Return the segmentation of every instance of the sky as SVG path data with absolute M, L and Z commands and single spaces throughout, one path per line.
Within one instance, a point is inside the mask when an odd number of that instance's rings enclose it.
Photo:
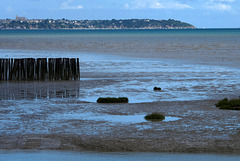
M 107 19 L 130 19 L 134 18 L 139 19 L 154 19 L 158 20 L 169 19 L 174 19 L 189 23 L 199 28 L 240 28 L 240 0 L 0 0 L 0 19 L 7 19 L 5 18 L 15 19 L 16 15 L 30 19 L 48 18 L 55 19 L 60 19 L 64 18 L 74 20 L 82 20 L 88 19 L 93 20 L 100 19 L 98 20 Z

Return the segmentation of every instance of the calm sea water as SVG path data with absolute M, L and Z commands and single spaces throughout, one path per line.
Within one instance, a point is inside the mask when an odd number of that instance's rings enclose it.
M 200 62 L 208 61 L 210 57 L 214 62 L 232 59 L 231 61 L 235 61 L 233 64 L 240 60 L 240 29 L 198 29 L 196 30 L 4 30 L 0 31 L 0 50 L 15 50 L 34 51 L 43 52 L 41 51 L 73 52 L 78 53 L 79 57 L 83 53 L 108 54 L 132 57 L 153 58 L 182 59 L 188 60 L 189 59 L 194 59 Z M 5 56 L 8 51 L 0 52 L 1 56 Z M 34 58 L 34 53 L 31 54 Z
M 0 48 L 3 49 L 16 49 L 39 50 L 47 50 L 87 52 L 113 53 L 139 53 L 159 55 L 160 53 L 170 54 L 175 52 L 193 54 L 208 52 L 209 53 L 216 49 L 222 54 L 223 50 L 232 53 L 239 49 L 240 43 L 240 29 L 198 29 L 196 30 L 6 30 L 0 31 L 0 41 L 1 39 Z
M 183 36 L 190 35 L 199 35 L 197 34 L 204 35 L 228 35 L 239 36 L 240 34 L 240 29 L 169 29 L 140 29 L 136 30 L 132 29 L 122 29 L 118 30 L 0 30 L 0 36 L 12 36 L 16 35 L 25 36 L 37 35 L 35 36 L 44 35 L 52 35 L 50 36 L 62 35 L 67 36 L 65 35 L 74 36 L 81 36 L 98 35 L 103 35 L 107 36 L 114 35 L 119 35 L 123 36 L 130 35 L 136 35 L 134 36 L 141 35 L 153 35 L 157 36 L 162 35 L 168 35 L 166 36 L 173 35 L 173 36 L 180 35 L 185 35 Z

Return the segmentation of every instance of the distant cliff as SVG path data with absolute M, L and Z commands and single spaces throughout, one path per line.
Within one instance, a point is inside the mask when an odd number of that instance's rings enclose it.
M 31 19 L 31 20 L 23 18 L 22 19 L 18 18 L 13 20 L 9 19 L 1 19 L 0 22 L 0 29 L 194 29 L 195 27 L 191 24 L 171 19 L 167 20 L 163 20 L 143 19 L 134 19 L 114 20 L 116 19 L 108 20 L 74 20 L 60 19 L 56 20 L 50 19 Z

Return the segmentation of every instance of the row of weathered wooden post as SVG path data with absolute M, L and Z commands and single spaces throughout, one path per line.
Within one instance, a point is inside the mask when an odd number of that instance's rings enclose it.
M 79 58 L 36 58 L 32 58 L 16 59 L 11 58 L 7 59 L 0 59 L 0 81 L 46 81 L 67 80 L 79 80 L 80 78 L 80 69 Z

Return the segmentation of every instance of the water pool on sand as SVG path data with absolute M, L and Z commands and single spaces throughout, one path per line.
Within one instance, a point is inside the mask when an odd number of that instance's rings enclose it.
M 67 114 L 64 114 L 60 116 L 56 115 L 53 117 L 55 117 L 54 119 L 60 118 L 63 119 L 78 119 L 87 120 L 104 121 L 116 123 L 133 124 L 135 124 L 145 122 L 150 122 L 148 121 L 147 121 L 143 118 L 147 115 L 108 115 L 104 114 L 100 115 L 97 115 L 93 113 L 71 113 Z M 164 120 L 162 121 L 166 122 L 171 121 L 176 121 L 182 118 L 178 117 L 176 117 L 166 116 Z

